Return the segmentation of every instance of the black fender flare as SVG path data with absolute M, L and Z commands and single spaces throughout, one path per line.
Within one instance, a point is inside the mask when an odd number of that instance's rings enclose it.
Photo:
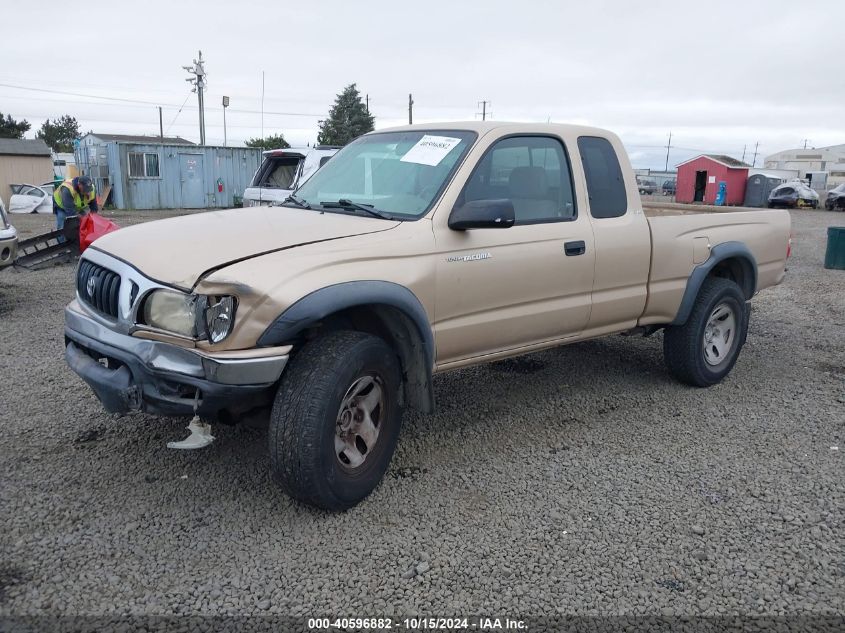
M 688 280 L 684 294 L 676 316 L 670 325 L 683 325 L 688 319 L 694 303 L 705 280 L 716 265 L 728 259 L 737 259 L 742 263 L 746 278 L 752 282 L 743 286 L 743 291 L 747 300 L 751 299 L 757 289 L 757 265 L 756 260 L 750 250 L 744 243 L 735 241 L 727 241 L 712 247 L 709 258 L 694 268 Z
M 433 409 L 433 396 L 432 377 L 435 359 L 435 342 L 428 315 L 416 295 L 408 288 L 396 283 L 379 280 L 362 280 L 335 284 L 321 288 L 301 298 L 284 310 L 266 329 L 258 340 L 258 346 L 276 346 L 290 341 L 307 328 L 332 314 L 350 308 L 372 305 L 388 306 L 400 312 L 414 327 L 424 357 L 413 379 L 415 385 L 423 389 L 425 396 L 415 400 L 422 411 L 430 413 Z

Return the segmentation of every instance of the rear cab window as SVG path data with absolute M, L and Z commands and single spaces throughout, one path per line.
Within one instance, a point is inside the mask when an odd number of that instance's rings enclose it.
M 578 145 L 585 174 L 590 205 L 590 212 L 593 217 L 599 219 L 621 217 L 627 212 L 627 195 L 622 171 L 614 148 L 606 138 L 587 136 L 578 137 Z

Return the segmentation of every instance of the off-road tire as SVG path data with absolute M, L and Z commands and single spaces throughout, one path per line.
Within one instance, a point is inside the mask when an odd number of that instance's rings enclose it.
M 286 368 L 274 402 L 269 425 L 269 446 L 271 473 L 275 481 L 293 498 L 324 509 L 338 511 L 350 508 L 368 496 L 377 486 L 387 469 L 399 436 L 402 411 L 400 404 L 401 368 L 396 354 L 383 340 L 375 336 L 355 331 L 335 331 L 309 342 L 294 355 Z M 386 404 L 380 423 L 378 439 L 372 452 L 368 454 L 363 464 L 353 474 L 342 467 L 335 449 L 335 437 L 340 405 L 352 384 L 367 373 L 376 373 L 383 380 Z
M 709 278 L 703 283 L 686 323 L 679 326 L 668 326 L 664 332 L 664 357 L 669 373 L 680 381 L 693 386 L 708 387 L 721 381 L 731 370 L 736 362 L 745 341 L 748 327 L 748 305 L 740 288 L 735 282 L 722 278 Z M 730 352 L 720 364 L 714 367 L 706 361 L 704 350 L 705 330 L 712 313 L 721 304 L 725 304 L 735 311 L 738 331 L 733 334 L 734 339 Z

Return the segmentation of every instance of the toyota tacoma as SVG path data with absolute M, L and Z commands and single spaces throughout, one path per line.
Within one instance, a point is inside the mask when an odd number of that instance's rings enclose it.
M 65 308 L 66 359 L 110 412 L 144 411 L 163 416 L 196 416 L 207 423 L 228 423 L 268 415 L 270 465 L 274 479 L 292 497 L 333 511 L 349 508 L 366 497 L 385 474 L 398 439 L 403 409 L 434 411 L 433 374 L 610 334 L 662 332 L 667 371 L 685 384 L 708 388 L 730 373 L 746 340 L 750 300 L 759 291 L 783 281 L 790 240 L 789 212 L 644 204 L 620 138 L 601 129 L 571 125 L 475 122 L 403 127 L 372 132 L 350 143 L 278 206 L 211 212 L 137 225 L 99 238 L 79 259 L 75 300 Z

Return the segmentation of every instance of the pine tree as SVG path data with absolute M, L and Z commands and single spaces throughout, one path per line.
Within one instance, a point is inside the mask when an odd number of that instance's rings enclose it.
M 335 145 L 343 146 L 359 136 L 374 130 L 374 117 L 368 112 L 354 83 L 346 87 L 337 97 L 327 119 L 321 122 L 318 138 L 318 144 Z
M 80 137 L 79 125 L 76 119 L 69 115 L 65 115 L 52 121 L 47 119 L 35 136 L 45 141 L 55 152 L 74 152 L 73 141 Z
M 0 112 L 0 138 L 7 138 L 22 139 L 27 131 L 31 128 L 31 124 L 25 119 L 18 121 L 8 114 L 4 115 Z

